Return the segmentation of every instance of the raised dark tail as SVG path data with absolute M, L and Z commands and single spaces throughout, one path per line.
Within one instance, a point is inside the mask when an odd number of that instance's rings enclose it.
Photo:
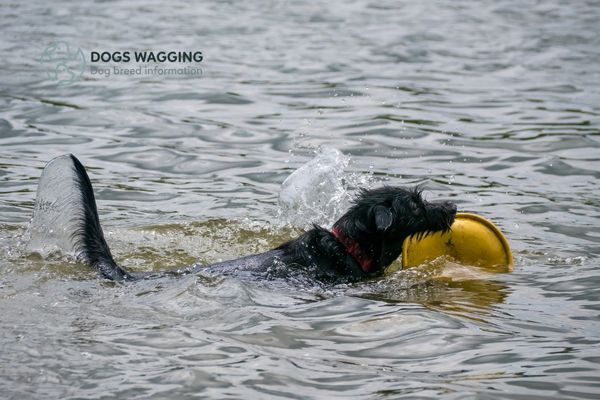
M 92 186 L 84 167 L 75 156 L 68 154 L 53 159 L 45 167 L 39 182 L 33 218 L 29 228 L 29 247 L 33 250 L 44 249 L 52 246 L 60 248 L 64 251 L 74 254 L 78 261 L 85 263 L 95 268 L 103 277 L 113 280 L 127 280 L 134 277 L 115 263 L 105 239 L 99 220 Z
M 81 200 L 81 208 L 77 217 L 79 223 L 76 227 L 72 234 L 73 243 L 76 255 L 79 260 L 92 266 L 104 277 L 113 280 L 122 280 L 133 278 L 127 271 L 117 265 L 113 258 L 108 245 L 104 237 L 102 228 L 100 224 L 93 189 L 90 180 L 84 167 L 78 159 L 73 155 L 69 154 L 75 174 L 76 184 L 80 192 Z

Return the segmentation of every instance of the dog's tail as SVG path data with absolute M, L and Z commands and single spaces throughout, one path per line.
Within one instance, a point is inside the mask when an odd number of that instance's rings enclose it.
M 104 277 L 113 280 L 124 280 L 133 278 L 130 274 L 116 264 L 104 237 L 99 220 L 92 186 L 84 167 L 75 156 L 68 154 L 53 159 L 45 167 L 39 182 L 34 211 L 34 216 L 29 227 L 30 243 L 46 246 L 46 241 L 53 241 L 55 245 L 70 253 L 74 254 L 77 260 L 92 266 Z

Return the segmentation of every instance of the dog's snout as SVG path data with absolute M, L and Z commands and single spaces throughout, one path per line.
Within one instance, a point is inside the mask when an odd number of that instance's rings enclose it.
M 442 201 L 434 203 L 437 209 L 452 215 L 456 214 L 457 210 L 457 208 L 456 204 L 451 201 Z
M 445 201 L 444 204 L 448 211 L 452 213 L 452 214 L 456 214 L 457 210 L 457 208 L 456 204 L 450 201 Z

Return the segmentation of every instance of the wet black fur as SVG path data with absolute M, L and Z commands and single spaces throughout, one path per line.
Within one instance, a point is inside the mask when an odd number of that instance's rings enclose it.
M 91 183 L 84 167 L 76 157 L 71 154 L 70 157 L 73 162 L 73 167 L 75 172 L 77 185 L 80 191 L 82 201 L 81 206 L 82 208 L 75 217 L 79 220 L 79 228 L 72 233 L 75 245 L 75 253 L 78 259 L 83 262 L 91 265 L 95 268 L 105 277 L 112 280 L 122 280 L 132 277 L 128 273 L 116 264 L 112 257 L 109 247 L 104 238 L 102 228 L 99 221 L 95 199 Z
M 203 270 L 211 270 L 226 274 L 242 275 L 247 274 L 257 277 L 271 277 L 283 274 L 290 270 L 303 270 L 319 281 L 335 283 L 350 282 L 378 275 L 400 255 L 404 239 L 412 235 L 422 236 L 432 232 L 448 230 L 453 222 L 457 207 L 451 202 L 428 202 L 421 197 L 421 190 L 387 186 L 372 190 L 361 190 L 353 205 L 334 225 L 346 237 L 359 243 L 362 250 L 374 262 L 369 272 L 364 272 L 354 257 L 347 252 L 345 246 L 329 231 L 316 225 L 297 238 L 287 242 L 272 250 L 262 253 L 207 266 L 195 265 L 187 268 L 158 275 L 188 273 Z M 79 228 L 73 234 L 76 253 L 81 261 L 94 267 L 103 277 L 113 280 L 133 280 L 157 275 L 130 273 L 116 264 L 106 243 L 98 217 L 92 186 L 83 165 L 71 155 L 82 199 L 82 208 L 78 216 Z

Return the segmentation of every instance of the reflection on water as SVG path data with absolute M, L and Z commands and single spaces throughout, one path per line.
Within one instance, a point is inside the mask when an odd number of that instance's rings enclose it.
M 2 75 L 0 100 L 0 392 L 7 398 L 158 398 L 346 398 L 597 398 L 600 357 L 598 328 L 600 229 L 600 157 L 600 38 L 597 27 L 600 10 L 593 2 L 523 4 L 512 0 L 491 3 L 370 1 L 285 3 L 263 0 L 252 2 L 209 1 L 193 5 L 183 2 L 40 3 L 26 2 L 0 4 Z M 278 202 L 282 182 L 321 148 L 333 147 L 352 157 L 342 178 L 345 196 L 361 185 L 425 183 L 427 199 L 454 199 L 461 209 L 492 218 L 511 241 L 516 259 L 513 273 L 488 275 L 476 269 L 436 263 L 405 271 L 391 269 L 384 278 L 349 286 L 324 287 L 305 282 L 251 282 L 207 274 L 122 285 L 99 281 L 94 273 L 56 252 L 43 256 L 25 252 L 20 241 L 33 211 L 36 185 L 45 162 L 68 151 L 77 155 L 88 168 L 96 192 L 105 233 L 118 261 L 137 270 L 172 268 L 198 261 L 208 263 L 267 249 L 299 233 L 296 228 L 285 227 Z M 202 78 L 168 79 L 84 75 L 76 84 L 60 87 L 48 79 L 38 60 L 52 41 L 62 41 L 85 50 L 201 50 L 204 56 Z M 337 210 L 320 214 L 304 202 L 305 215 L 327 224 Z
M 390 267 L 390 273 L 384 278 L 353 289 L 350 293 L 354 292 L 360 296 L 390 302 L 408 302 L 421 304 L 429 308 L 446 312 L 451 312 L 464 317 L 478 319 L 482 316 L 489 315 L 492 309 L 506 299 L 509 290 L 507 286 L 502 283 L 502 276 L 477 267 L 457 264 L 443 259 L 437 259 L 418 267 L 402 270 L 399 262 Z

